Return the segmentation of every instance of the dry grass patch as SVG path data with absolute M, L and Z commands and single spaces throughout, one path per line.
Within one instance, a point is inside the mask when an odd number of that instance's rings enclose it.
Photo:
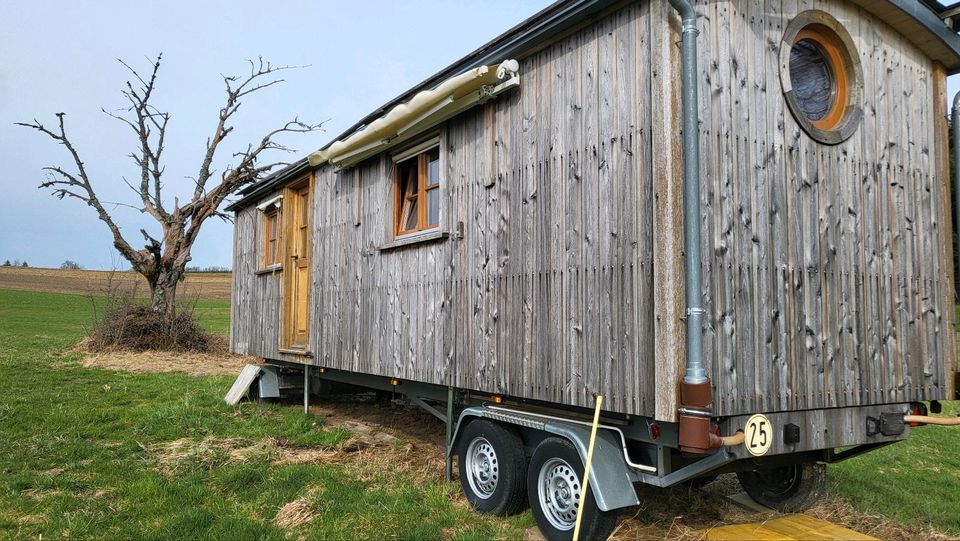
M 284 530 L 288 530 L 302 526 L 311 522 L 315 518 L 316 514 L 313 509 L 312 499 L 308 496 L 303 496 L 286 504 L 280 508 L 273 521 L 276 526 Z
M 48 488 L 32 488 L 21 491 L 22 495 L 36 502 L 40 502 L 48 498 L 59 496 L 65 494 L 63 490 Z
M 352 436 L 338 445 L 328 446 L 309 446 L 293 445 L 280 438 L 267 438 L 255 441 L 242 438 L 219 438 L 208 436 L 202 439 L 184 438 L 142 447 L 153 457 L 158 471 L 166 476 L 173 476 L 189 468 L 211 469 L 224 464 L 263 461 L 276 465 L 301 464 L 348 464 L 356 466 L 357 473 L 372 478 L 379 474 L 389 464 L 399 466 L 390 468 L 392 472 L 401 473 L 426 469 L 415 459 L 414 446 L 371 426 L 356 422 L 350 422 L 336 427 L 351 432 Z
M 245 364 L 256 363 L 257 359 L 248 356 L 231 354 L 226 352 L 212 353 L 155 351 L 141 351 L 113 350 L 95 353 L 90 352 L 86 338 L 70 351 L 86 354 L 80 363 L 86 368 L 94 367 L 135 372 L 160 373 L 178 372 L 196 376 L 225 375 L 238 375 Z
M 704 488 L 680 487 L 661 489 L 645 486 L 639 489 L 641 506 L 637 509 L 630 510 L 612 536 L 611 540 L 661 540 L 690 541 L 703 540 L 711 528 L 736 524 L 759 523 L 787 515 L 774 511 L 760 512 L 750 511 L 725 497 L 741 491 L 735 475 L 728 473 Z M 832 498 L 826 498 L 805 514 L 887 541 L 913 541 L 917 539 L 943 541 L 956 539 L 931 529 L 912 529 L 884 517 L 857 512 L 848 503 Z
M 21 526 L 41 525 L 47 523 L 47 519 L 44 515 L 31 514 L 26 515 L 22 515 L 16 518 L 16 522 Z
M 266 458 L 275 450 L 269 441 L 254 442 L 240 438 L 219 438 L 208 436 L 199 441 L 191 438 L 184 438 L 143 447 L 155 460 L 157 470 L 164 475 L 173 476 L 186 469 L 198 467 L 208 470 L 220 465 Z

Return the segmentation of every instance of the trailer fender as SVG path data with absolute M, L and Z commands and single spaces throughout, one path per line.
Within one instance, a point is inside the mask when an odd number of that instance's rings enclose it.
M 597 433 L 589 484 L 599 508 L 604 511 L 639 505 L 639 500 L 633 485 L 631 472 L 624 459 L 621 446 L 616 435 L 608 430 L 600 429 Z M 463 410 L 458 419 L 447 455 L 452 455 L 459 444 L 460 428 L 474 418 L 485 418 L 530 429 L 543 431 L 569 440 L 576 448 L 585 465 L 590 437 L 590 428 L 557 420 L 545 420 L 515 412 L 494 411 L 483 407 L 471 407 Z

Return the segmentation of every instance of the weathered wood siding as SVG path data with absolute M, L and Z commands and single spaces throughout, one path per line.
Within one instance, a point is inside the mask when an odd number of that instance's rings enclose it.
M 649 21 L 646 5 L 637 3 L 521 59 L 522 89 L 455 118 L 441 129 L 441 165 L 443 172 L 442 226 L 450 238 L 391 250 L 377 249 L 388 241 L 392 196 L 391 160 L 386 154 L 361 163 L 359 189 L 355 169 L 334 173 L 329 166 L 318 169 L 315 183 L 313 305 L 313 363 L 329 367 L 585 406 L 592 405 L 594 393 L 604 392 L 609 409 L 650 415 L 653 407 L 652 230 Z M 279 279 L 274 275 L 256 275 L 255 211 L 245 210 L 237 218 L 236 288 L 234 339 L 235 349 L 274 359 L 276 355 Z M 363 201 L 357 225 L 357 197 Z
M 327 166 L 315 171 L 311 359 L 279 353 L 280 277 L 255 273 L 261 232 L 252 207 L 238 213 L 232 337 L 235 350 L 259 356 L 589 407 L 594 393 L 604 393 L 609 410 L 671 418 L 676 408 L 676 380 L 683 357 L 682 300 L 681 252 L 678 244 L 679 112 L 680 73 L 676 54 L 678 25 L 665 0 L 633 3 L 521 58 L 521 89 L 459 116 L 440 129 L 443 181 L 441 223 L 449 238 L 386 251 L 393 200 L 390 156 L 381 155 L 340 173 Z M 944 398 L 946 360 L 952 353 L 945 240 L 949 233 L 940 141 L 932 62 L 888 27 L 852 3 L 785 0 L 699 2 L 704 286 L 708 316 L 703 332 L 719 416 Z M 785 25 L 801 10 L 824 9 L 845 24 L 856 42 L 864 72 L 864 119 L 853 138 L 832 148 L 812 141 L 795 123 L 784 102 L 779 78 L 778 49 Z
M 856 5 L 845 1 L 748 0 L 731 2 L 701 2 L 700 75 L 704 281 L 708 319 L 705 331 L 706 357 L 712 361 L 716 412 L 723 415 L 897 402 L 944 397 L 944 363 L 952 350 L 951 305 L 947 303 L 948 269 L 942 257 L 949 217 L 945 212 L 935 136 L 933 63 L 892 29 Z M 806 9 L 823 9 L 844 24 L 855 41 L 864 73 L 863 122 L 852 138 L 837 146 L 822 146 L 803 133 L 784 103 L 779 74 L 779 42 L 792 16 Z
M 259 212 L 254 206 L 240 210 L 237 214 L 235 220 L 231 325 L 231 347 L 234 352 L 272 359 L 284 360 L 292 362 L 302 362 L 302 357 L 280 353 L 280 332 L 282 275 L 278 272 L 257 273 L 259 264 L 263 259 L 264 233 Z

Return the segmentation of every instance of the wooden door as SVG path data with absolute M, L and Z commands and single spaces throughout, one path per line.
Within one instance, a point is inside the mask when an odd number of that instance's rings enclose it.
M 306 352 L 308 348 L 309 318 L 309 300 L 311 276 L 311 181 L 307 181 L 286 190 L 283 213 L 285 218 L 285 229 L 284 236 L 287 242 L 283 295 L 282 335 L 283 339 L 282 347 L 286 349 Z

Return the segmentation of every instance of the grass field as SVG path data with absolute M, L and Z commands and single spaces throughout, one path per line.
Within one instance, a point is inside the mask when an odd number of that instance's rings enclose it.
M 533 522 L 529 512 L 506 520 L 478 515 L 468 510 L 457 485 L 442 482 L 441 424 L 410 411 L 363 408 L 361 414 L 421 435 L 421 439 L 372 441 L 358 437 L 358 426 L 337 418 L 335 409 L 326 417 L 304 415 L 298 406 L 242 404 L 232 408 L 221 401 L 233 377 L 138 373 L 82 367 L 80 355 L 64 352 L 81 337 L 91 314 L 90 298 L 65 294 L 0 290 L 0 517 L 0 538 L 19 539 L 208 539 L 523 539 Z M 812 513 L 887 538 L 903 539 L 960 536 L 960 429 L 917 429 L 910 440 L 831 467 L 831 499 Z M 728 478 L 707 491 L 644 489 L 644 505 L 616 536 L 621 539 L 698 539 L 706 528 L 733 520 L 762 520 L 719 498 L 733 483 Z M 205 328 L 222 333 L 228 328 L 228 301 L 200 301 L 197 311 Z
M 300 511 L 317 517 L 294 531 L 314 539 L 345 539 L 391 537 L 414 539 L 453 537 L 468 539 L 520 536 L 525 517 L 503 521 L 478 516 L 456 502 L 456 487 L 436 479 L 408 476 L 401 467 L 385 468 L 379 462 L 368 469 L 356 463 L 278 463 L 281 450 L 310 448 L 335 452 L 350 435 L 345 429 L 325 426 L 321 420 L 290 407 L 243 404 L 232 408 L 221 401 L 233 378 L 227 376 L 199 378 L 181 374 L 146 374 L 81 368 L 75 363 L 80 356 L 62 353 L 81 336 L 89 311 L 89 300 L 79 296 L 0 290 L 0 434 L 0 536 L 11 539 L 99 538 L 104 539 L 285 539 L 288 532 L 274 522 L 281 507 L 309 495 Z M 209 306 L 205 315 L 208 328 L 225 329 L 224 306 Z M 259 448 L 252 444 L 269 439 L 274 445 Z M 250 456 L 233 456 L 239 450 Z

